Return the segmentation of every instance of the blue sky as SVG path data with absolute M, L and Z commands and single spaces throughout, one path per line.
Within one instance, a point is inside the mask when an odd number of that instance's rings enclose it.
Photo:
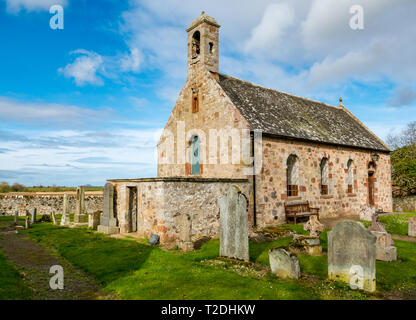
M 156 176 L 155 146 L 186 77 L 186 28 L 204 10 L 222 25 L 220 32 L 220 72 L 284 91 L 336 105 L 341 95 L 345 105 L 371 129 L 383 139 L 389 132 L 399 132 L 408 122 L 416 120 L 416 26 L 413 21 L 416 4 L 413 0 L 353 0 L 330 0 L 252 1 L 144 0 L 138 1 L 94 0 L 0 0 L 0 172 L 0 180 L 28 185 L 102 185 L 109 178 L 132 178 Z M 350 7 L 358 3 L 364 8 L 364 30 L 353 30 L 349 27 Z M 49 8 L 56 3 L 64 7 L 64 30 L 51 30 Z

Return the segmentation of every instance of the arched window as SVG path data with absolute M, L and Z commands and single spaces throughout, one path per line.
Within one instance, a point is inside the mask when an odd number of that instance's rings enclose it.
M 210 42 L 209 45 L 209 53 L 212 54 L 216 51 L 214 51 L 214 46 L 213 42 Z
M 194 136 L 192 142 L 191 150 L 192 154 L 192 175 L 200 175 L 200 141 L 198 136 Z
M 298 191 L 298 157 L 295 155 L 290 155 L 287 160 L 287 196 L 289 197 L 294 196 L 298 196 L 299 192 Z
M 199 111 L 199 100 L 198 91 L 193 89 L 192 90 L 192 113 L 198 113 Z
M 323 158 L 320 165 L 321 181 L 321 194 L 324 195 L 328 195 L 329 176 L 328 171 L 328 160 L 327 158 Z
M 196 58 L 199 56 L 200 52 L 200 37 L 201 39 L 200 33 L 201 32 L 197 31 L 193 34 L 192 41 L 192 58 Z
M 350 159 L 347 164 L 347 192 L 348 194 L 352 194 L 353 192 L 353 188 L 354 172 L 354 165 L 353 160 Z

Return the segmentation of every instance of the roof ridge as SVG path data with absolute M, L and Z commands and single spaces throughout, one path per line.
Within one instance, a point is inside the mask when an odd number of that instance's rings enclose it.
M 217 73 L 220 75 L 224 77 L 237 80 L 251 85 L 257 87 L 262 88 L 268 90 L 274 91 L 290 96 L 304 100 L 325 105 L 325 106 L 334 108 L 338 110 L 342 110 L 339 106 L 335 106 L 319 101 L 308 98 L 303 97 L 290 93 L 271 88 L 261 85 L 248 81 L 244 80 L 231 76 L 226 75 L 221 73 Z

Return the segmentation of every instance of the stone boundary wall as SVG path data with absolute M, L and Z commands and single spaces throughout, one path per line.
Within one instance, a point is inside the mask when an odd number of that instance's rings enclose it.
M 15 214 L 15 212 L 20 212 L 22 214 L 21 208 L 25 207 L 30 213 L 33 208 L 37 208 L 37 215 L 50 214 L 54 212 L 57 214 L 61 214 L 63 209 L 63 195 L 66 193 L 60 192 L 55 193 L 8 193 L 0 194 L 0 215 L 5 216 L 10 216 Z M 92 213 L 103 210 L 103 196 L 102 192 L 85 192 L 85 204 L 87 213 Z M 66 192 L 69 195 L 70 213 L 75 213 L 76 203 L 76 192 Z
M 116 188 L 116 204 L 115 208 L 121 233 L 129 233 L 129 192 L 128 188 L 137 188 L 137 232 L 140 237 L 147 238 L 152 234 L 158 234 L 162 244 L 170 243 L 175 244 L 181 230 L 181 217 L 187 213 L 191 218 L 192 223 L 191 238 L 196 239 L 203 237 L 219 237 L 219 210 L 218 199 L 225 195 L 231 186 L 236 186 L 247 198 L 251 200 L 251 187 L 248 179 L 214 179 L 192 178 L 157 178 L 155 179 L 120 180 L 109 180 Z M 249 200 L 249 220 L 252 213 L 252 204 Z
M 411 195 L 413 196 L 398 197 L 394 197 L 393 200 L 393 205 L 394 211 L 400 212 L 403 211 L 416 211 L 416 195 Z

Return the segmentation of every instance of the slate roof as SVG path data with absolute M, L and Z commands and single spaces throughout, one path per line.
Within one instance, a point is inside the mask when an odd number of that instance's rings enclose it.
M 247 82 L 220 74 L 219 79 L 219 84 L 250 125 L 251 130 L 261 130 L 264 134 L 323 143 L 347 146 L 387 152 L 390 151 L 382 142 L 344 108 L 332 106 L 263 87 Z

